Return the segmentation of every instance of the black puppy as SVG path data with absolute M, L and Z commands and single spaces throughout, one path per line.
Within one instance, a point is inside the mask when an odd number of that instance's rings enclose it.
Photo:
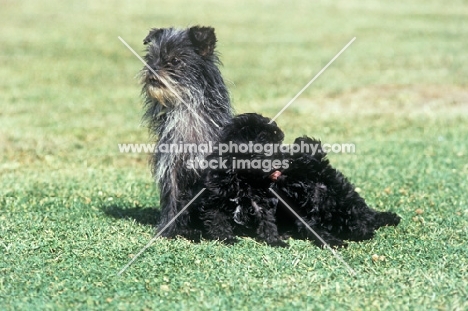
M 277 229 L 275 216 L 278 200 L 269 193 L 269 189 L 273 184 L 270 174 L 277 166 L 281 166 L 282 162 L 273 152 L 268 158 L 263 151 L 256 152 L 256 147 L 262 148 L 267 145 L 278 144 L 282 142 L 284 135 L 275 123 L 267 124 L 270 120 L 256 114 L 244 114 L 236 117 L 223 129 L 218 146 L 218 152 L 209 156 L 207 160 L 219 160 L 218 168 L 207 169 L 204 173 L 203 186 L 207 189 L 194 207 L 203 223 L 204 236 L 210 239 L 216 239 L 231 243 L 236 241 L 235 235 L 249 235 L 276 246 L 287 246 L 285 242 L 281 240 Z M 228 146 L 228 150 L 224 155 L 219 151 Z
M 343 240 L 360 241 L 370 239 L 374 236 L 375 230 L 386 225 L 397 225 L 401 218 L 392 212 L 378 212 L 368 207 L 365 201 L 356 191 L 353 185 L 338 171 L 331 166 L 321 145 L 320 141 L 305 136 L 295 140 L 294 145 L 299 146 L 307 145 L 314 146 L 315 153 L 300 152 L 289 156 L 289 167 L 281 172 L 281 175 L 277 178 L 274 188 L 277 192 L 300 217 L 328 244 L 332 246 L 346 246 Z M 286 206 L 282 206 L 276 216 L 282 230 L 287 231 L 295 238 L 308 238 L 313 240 L 318 246 L 323 244 L 303 223 L 295 218 Z
M 228 243 L 234 243 L 237 235 L 249 235 L 275 246 L 287 246 L 282 239 L 288 236 L 311 239 L 319 246 L 324 244 L 270 192 L 269 188 L 277 192 L 326 243 L 332 246 L 345 246 L 344 240 L 360 241 L 372 238 L 376 229 L 386 225 L 397 225 L 401 219 L 396 214 L 388 212 L 379 212 L 369 208 L 345 177 L 330 165 L 319 141 L 306 137 L 296 139 L 295 145 L 313 145 L 315 152 L 298 152 L 294 154 L 282 151 L 281 145 L 284 135 L 274 122 L 257 114 L 244 114 L 236 117 L 224 129 L 220 138 L 220 149 L 223 144 L 232 147 L 223 157 L 226 161 L 227 168 L 205 170 L 203 185 L 206 189 L 204 195 L 193 206 L 193 217 L 203 221 L 202 228 L 207 238 L 223 240 Z M 241 145 L 250 147 L 241 152 Z M 214 154 L 207 158 L 215 158 L 220 154 Z M 234 149 L 237 144 L 238 150 Z

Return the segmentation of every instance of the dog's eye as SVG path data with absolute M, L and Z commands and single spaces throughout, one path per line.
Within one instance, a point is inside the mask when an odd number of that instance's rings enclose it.
M 173 58 L 169 63 L 170 65 L 175 66 L 179 65 L 181 62 L 182 61 L 178 58 Z

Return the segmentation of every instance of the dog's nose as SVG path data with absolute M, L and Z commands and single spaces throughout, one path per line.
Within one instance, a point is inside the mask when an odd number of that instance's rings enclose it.
M 160 86 L 161 84 L 161 83 L 157 76 L 150 72 L 149 71 L 146 77 L 146 83 L 150 84 L 154 86 Z

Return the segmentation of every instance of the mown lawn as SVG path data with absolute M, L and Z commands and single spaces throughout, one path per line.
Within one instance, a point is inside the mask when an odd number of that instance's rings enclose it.
M 47 1 L 0 1 L 0 310 L 401 310 L 463 310 L 468 308 L 468 197 L 468 7 L 464 1 L 416 1 L 392 4 L 382 1 L 273 1 L 255 2 L 175 1 L 93 1 L 69 2 L 53 0 Z M 256 112 L 272 117 L 353 37 L 357 38 L 350 48 L 277 120 L 289 142 L 304 133 L 330 143 L 355 143 L 356 154 L 330 154 L 331 162 L 355 183 L 369 204 L 380 210 L 393 210 L 403 218 L 397 228 L 382 228 L 372 241 L 351 244 L 338 253 L 359 274 L 352 278 L 344 266 L 327 250 L 318 249 L 306 241 L 290 241 L 289 249 L 276 249 L 245 238 L 233 247 L 210 241 L 194 244 L 184 240 L 157 240 L 120 278 L 116 273 L 152 238 L 158 215 L 158 194 L 147 165 L 148 154 L 119 154 L 118 143 L 148 143 L 148 131 L 140 125 L 142 102 L 136 76 L 142 65 L 118 39 L 119 35 L 142 54 L 142 41 L 150 27 L 185 26 L 197 24 L 215 26 L 225 75 L 236 112 Z M 383 256 L 384 260 L 372 261 L 372 254 Z

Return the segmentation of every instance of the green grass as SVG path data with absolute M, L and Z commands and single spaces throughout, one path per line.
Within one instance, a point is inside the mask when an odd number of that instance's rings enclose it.
M 3 1 L 0 17 L 0 300 L 1 310 L 324 310 L 462 310 L 468 308 L 468 209 L 467 205 L 468 175 L 468 43 L 468 8 L 465 1 L 418 1 L 395 3 L 380 1 L 303 1 L 283 2 L 147 1 L 132 5 L 130 1 L 86 1 L 71 3 L 52 1 Z M 341 257 L 359 274 L 354 279 L 329 251 L 321 250 L 304 241 L 291 241 L 289 249 L 275 249 L 245 238 L 235 247 L 207 241 L 195 245 L 184 240 L 159 240 L 120 277 L 115 274 L 151 239 L 158 212 L 158 195 L 147 166 L 147 155 L 119 154 L 118 143 L 148 141 L 148 133 L 140 124 L 142 107 L 136 75 L 142 65 L 116 37 L 120 36 L 138 51 L 143 51 L 142 40 L 150 27 L 183 26 L 197 24 L 215 26 L 225 75 L 229 83 L 234 106 L 238 112 L 256 111 L 272 118 L 353 36 L 358 39 L 277 121 L 286 133 L 286 142 L 305 133 L 328 142 L 355 142 L 357 154 L 330 155 L 331 162 L 356 184 L 368 203 L 379 210 L 392 210 L 404 218 L 397 228 L 381 228 L 375 239 L 340 250 Z M 384 261 L 372 261 L 373 253 L 386 257 Z

